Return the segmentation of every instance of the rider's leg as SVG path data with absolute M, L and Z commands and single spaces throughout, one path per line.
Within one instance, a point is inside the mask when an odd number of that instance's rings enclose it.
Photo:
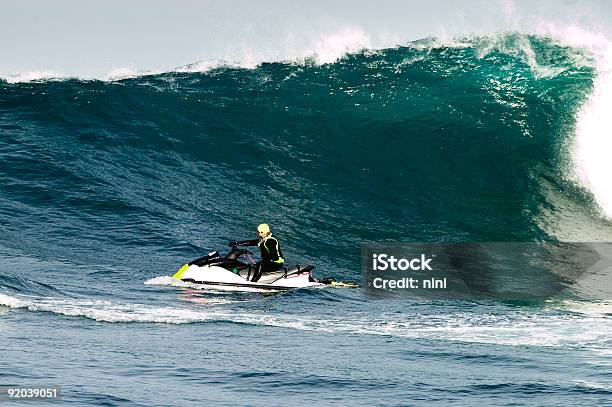
M 251 282 L 256 282 L 261 278 L 263 271 L 263 267 L 261 261 L 254 266 L 254 268 L 253 275 L 251 279 Z

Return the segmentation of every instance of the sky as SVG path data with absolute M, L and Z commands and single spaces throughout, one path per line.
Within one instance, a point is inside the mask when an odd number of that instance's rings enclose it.
M 46 71 L 81 77 L 100 77 L 121 71 L 165 71 L 199 61 L 227 61 L 253 65 L 263 61 L 293 59 L 316 53 L 324 59 L 347 49 L 391 47 L 426 37 L 448 37 L 459 34 L 495 32 L 509 30 L 528 32 L 543 21 L 552 22 L 562 25 L 574 24 L 612 38 L 612 2 L 589 0 L 481 0 L 461 1 L 439 0 L 407 1 L 392 0 L 364 1 L 321 0 L 297 1 L 263 0 L 256 1 L 132 0 L 0 0 L 0 76 Z

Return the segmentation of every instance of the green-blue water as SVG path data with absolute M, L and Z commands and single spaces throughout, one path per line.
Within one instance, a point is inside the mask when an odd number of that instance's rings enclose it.
M 611 399 L 610 367 L 610 303 L 554 298 L 534 304 L 457 302 L 431 303 L 398 299 L 372 300 L 359 289 L 304 290 L 278 295 L 210 293 L 163 284 L 181 264 L 236 239 L 251 238 L 258 223 L 270 223 L 291 263 L 313 263 L 318 275 L 359 281 L 359 244 L 374 241 L 522 241 L 571 239 L 573 230 L 596 241 L 612 236 L 610 221 L 600 215 L 590 192 L 572 177 L 571 147 L 580 110 L 593 90 L 597 69 L 588 51 L 564 47 L 547 38 L 510 34 L 464 39 L 459 47 L 424 39 L 404 47 L 351 54 L 334 63 L 267 63 L 252 69 L 221 67 L 204 72 L 174 72 L 109 82 L 74 79 L 0 83 L 0 375 L 4 384 L 61 385 L 64 402 L 76 405 L 303 404 L 352 400 L 351 404 L 535 404 L 593 405 Z

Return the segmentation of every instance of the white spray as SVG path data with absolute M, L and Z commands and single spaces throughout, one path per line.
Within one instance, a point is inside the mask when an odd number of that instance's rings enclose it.
M 591 191 L 604 216 L 612 219 L 612 43 L 606 38 L 600 35 L 591 33 L 574 26 L 560 27 L 554 24 L 541 24 L 538 30 L 538 34 L 551 36 L 559 40 L 565 45 L 584 48 L 591 52 L 596 62 L 597 75 L 594 81 L 593 91 L 580 110 L 576 119 L 575 137 L 571 150 L 574 169 L 575 173 L 584 186 Z

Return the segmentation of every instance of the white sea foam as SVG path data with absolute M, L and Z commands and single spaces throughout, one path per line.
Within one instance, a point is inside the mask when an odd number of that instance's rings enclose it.
M 156 71 L 138 71 L 125 67 L 115 69 L 100 77 L 89 76 L 79 77 L 72 76 L 62 73 L 51 71 L 32 71 L 11 75 L 0 75 L 0 79 L 2 79 L 9 83 L 23 83 L 41 81 L 58 81 L 70 79 L 93 80 L 114 81 L 161 73 L 163 72 Z
M 212 61 L 200 61 L 174 69 L 175 72 L 205 72 L 222 67 L 253 69 L 265 62 L 279 61 L 294 62 L 308 61 L 320 64 L 326 64 L 335 62 L 350 53 L 371 49 L 373 43 L 369 35 L 363 30 L 359 28 L 344 28 L 333 32 L 322 34 L 314 40 L 310 46 L 300 51 L 293 50 L 281 55 L 276 55 L 272 52 L 256 53 L 246 49 L 242 49 L 240 58 L 227 56 L 221 59 Z
M 377 335 L 386 335 L 409 338 L 418 338 L 521 346 L 525 345 L 555 347 L 570 346 L 599 348 L 607 345 L 612 334 L 612 324 L 606 315 L 560 315 L 553 309 L 540 312 L 515 312 L 503 315 L 491 314 L 475 314 L 455 311 L 443 316 L 437 315 L 431 320 L 425 315 L 408 313 L 366 317 L 346 314 L 341 318 L 325 318 L 309 315 L 293 315 L 236 311 L 212 307 L 164 307 L 97 300 L 81 300 L 61 298 L 21 298 L 0 294 L 0 304 L 12 308 L 52 313 L 73 317 L 83 317 L 98 321 L 114 323 L 126 323 L 130 322 L 182 324 L 220 321 L 322 332 Z
M 117 68 L 106 74 L 103 79 L 106 81 L 115 81 L 134 78 L 147 75 L 153 75 L 162 72 L 148 71 L 139 71 L 126 67 L 120 67 L 122 68 Z M 94 77 L 90 79 L 95 79 Z
M 37 81 L 60 80 L 69 78 L 67 75 L 51 71 L 30 71 L 12 75 L 0 75 L 0 79 L 2 79 L 9 83 L 23 83 Z
M 591 316 L 601 316 L 612 315 L 612 301 L 597 301 L 597 302 L 564 300 L 563 302 L 550 301 L 549 304 L 552 309 L 561 308 L 586 315 Z
M 174 278 L 170 276 L 160 276 L 148 280 L 143 284 L 150 285 L 170 286 L 181 287 L 191 287 L 194 285 L 191 283 L 185 282 L 181 280 Z
M 496 51 L 521 58 L 530 68 L 533 74 L 537 78 L 549 78 L 557 76 L 566 70 L 566 68 L 557 66 L 543 65 L 539 63 L 534 49 L 528 35 L 524 34 L 516 34 L 511 44 L 507 44 L 507 33 L 500 33 L 492 36 L 486 37 L 486 41 L 481 41 L 482 43 L 478 49 L 478 54 L 481 58 L 489 54 L 493 51 Z
M 314 55 L 318 63 L 323 64 L 332 63 L 338 60 L 348 53 L 354 52 L 371 48 L 372 42 L 366 32 L 358 28 L 348 28 L 329 34 L 322 35 L 316 42 L 311 50 L 306 53 Z
M 142 322 L 179 324 L 183 323 L 204 322 L 213 319 L 222 318 L 223 313 L 216 313 L 198 309 L 167 307 L 155 307 L 139 304 L 119 303 L 103 300 L 84 300 L 47 297 L 39 298 L 31 297 L 17 298 L 4 294 L 0 294 L 0 304 L 11 308 L 24 309 L 31 311 L 51 312 L 56 314 L 74 317 L 83 317 L 98 321 L 109 322 Z M 209 302 L 209 304 L 224 304 L 231 301 L 223 299 L 218 299 Z

